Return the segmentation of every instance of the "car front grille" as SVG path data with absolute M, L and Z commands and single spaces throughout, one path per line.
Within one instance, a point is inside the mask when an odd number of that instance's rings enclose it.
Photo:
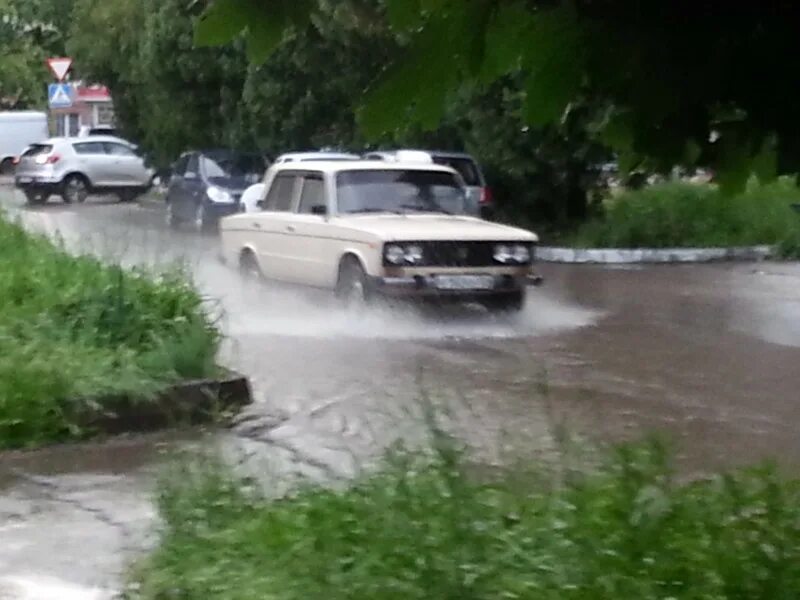
M 432 267 L 478 267 L 501 266 L 493 257 L 495 246 L 499 244 L 508 244 L 508 242 L 484 241 L 425 241 L 421 242 L 402 242 L 401 246 L 418 245 L 423 249 L 423 260 L 412 266 Z M 526 244 L 533 253 L 532 244 Z M 395 266 L 386 261 L 385 266 Z M 519 266 L 519 263 L 514 263 L 514 266 Z

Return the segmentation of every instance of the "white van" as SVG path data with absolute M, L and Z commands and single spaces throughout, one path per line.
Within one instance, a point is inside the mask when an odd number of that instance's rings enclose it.
M 15 159 L 30 145 L 40 142 L 49 138 L 48 121 L 46 113 L 30 111 L 9 111 L 0 113 L 0 174 L 8 174 L 12 172 Z

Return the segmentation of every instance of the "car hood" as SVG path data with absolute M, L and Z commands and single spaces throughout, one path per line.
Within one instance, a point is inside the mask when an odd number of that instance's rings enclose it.
M 536 234 L 523 229 L 502 225 L 467 216 L 402 214 L 404 215 L 382 214 L 380 215 L 353 215 L 337 217 L 331 220 L 338 225 L 372 234 L 384 241 L 436 241 L 447 240 L 470 241 L 538 241 Z

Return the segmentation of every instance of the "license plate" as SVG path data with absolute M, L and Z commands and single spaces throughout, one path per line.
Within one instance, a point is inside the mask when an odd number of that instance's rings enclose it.
M 440 275 L 435 277 L 435 285 L 437 289 L 444 290 L 486 290 L 494 288 L 494 277 L 487 275 Z

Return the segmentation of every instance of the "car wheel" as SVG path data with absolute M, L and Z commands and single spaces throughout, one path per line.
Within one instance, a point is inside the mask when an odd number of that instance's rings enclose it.
M 123 190 L 117 193 L 118 198 L 121 202 L 125 203 L 134 201 L 137 198 L 138 194 L 135 190 Z
M 14 174 L 14 161 L 10 158 L 5 158 L 0 164 L 0 174 L 5 176 Z
M 239 261 L 239 271 L 243 278 L 250 280 L 262 280 L 262 273 L 257 260 L 253 252 L 249 250 L 242 251 Z
M 525 301 L 525 290 L 517 290 L 517 291 L 488 298 L 483 302 L 484 306 L 491 312 L 496 313 L 514 313 L 519 312 L 523 309 Z
M 208 232 L 211 228 L 211 224 L 209 219 L 206 213 L 205 205 L 201 202 L 196 209 L 194 220 L 194 226 L 196 231 L 200 233 Z
M 336 290 L 336 294 L 345 307 L 352 309 L 360 309 L 370 303 L 371 297 L 367 276 L 363 268 L 357 259 L 351 258 L 345 260 L 340 269 Z
M 40 205 L 45 203 L 49 195 L 44 192 L 38 191 L 29 191 L 24 191 L 28 205 Z
M 174 212 L 171 204 L 167 209 L 165 214 L 166 216 L 165 218 L 167 226 L 171 229 L 176 230 L 180 228 L 182 222 L 177 216 Z
M 66 177 L 63 181 L 61 195 L 65 203 L 81 203 L 85 201 L 89 194 L 89 187 L 86 179 L 82 175 L 74 174 Z

